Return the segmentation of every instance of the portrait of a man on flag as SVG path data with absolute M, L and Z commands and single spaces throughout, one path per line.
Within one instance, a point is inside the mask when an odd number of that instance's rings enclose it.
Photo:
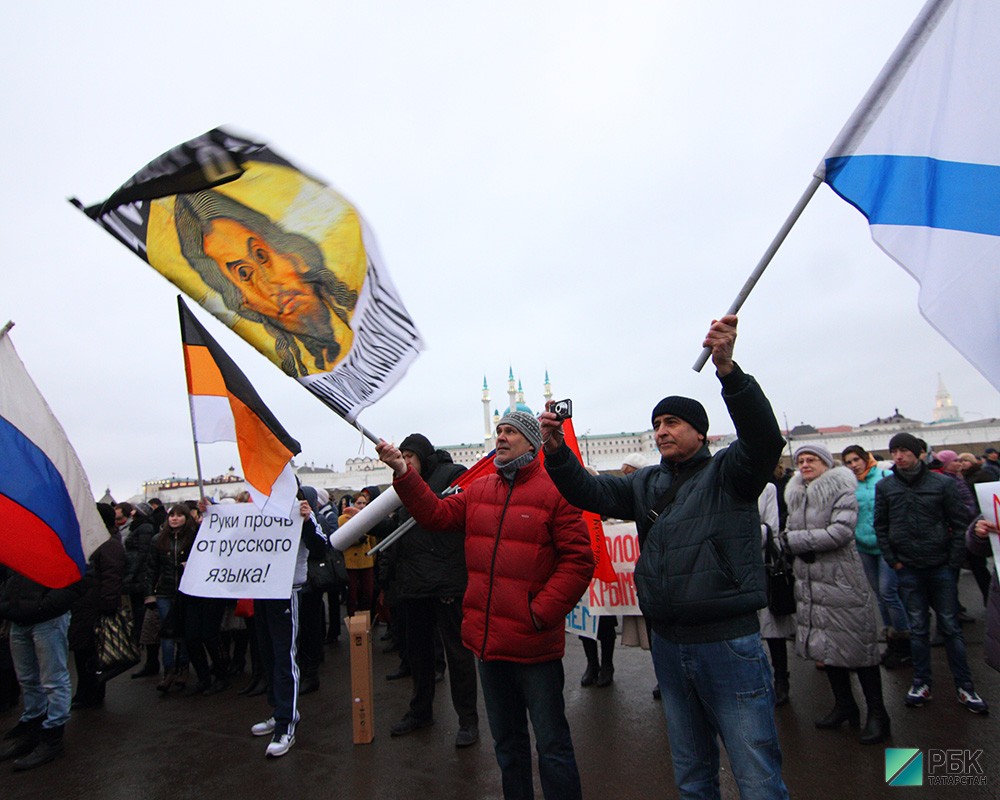
M 265 144 L 218 127 L 167 151 L 138 172 L 102 203 L 79 208 L 132 251 L 352 424 L 360 411 L 380 398 L 403 374 L 422 347 L 422 341 L 379 256 L 374 236 L 357 209 L 333 188 L 294 165 Z
M 343 205 L 331 226 L 337 239 L 336 272 L 328 268 L 322 245 L 307 236 L 284 229 L 281 224 L 220 191 L 211 190 L 180 196 L 172 201 L 156 201 L 156 205 L 173 206 L 173 218 L 182 255 L 210 290 L 218 293 L 227 309 L 249 322 L 259 324 L 273 341 L 274 352 L 284 372 L 295 377 L 329 370 L 350 348 L 353 335 L 349 321 L 356 305 L 365 265 L 364 248 L 356 215 Z M 165 259 L 171 256 L 169 241 L 163 241 Z M 297 176 L 284 176 L 295 181 Z

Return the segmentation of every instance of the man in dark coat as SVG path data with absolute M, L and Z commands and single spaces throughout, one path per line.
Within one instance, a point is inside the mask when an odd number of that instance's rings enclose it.
M 150 504 L 139 503 L 132 508 L 128 525 L 120 528 L 120 540 L 124 548 L 126 558 L 125 573 L 122 580 L 121 593 L 128 595 L 133 617 L 135 639 L 138 640 L 146 611 L 145 601 L 146 595 L 146 578 L 152 540 L 159 527 L 154 526 L 153 518 L 154 510 Z M 143 668 L 131 676 L 135 678 L 159 675 L 158 644 L 146 645 L 146 662 Z M 116 507 L 116 520 L 121 508 L 123 503 Z
M 929 635 L 929 610 L 933 608 L 942 634 L 959 701 L 974 713 L 986 713 L 988 704 L 976 693 L 968 663 L 964 639 L 958 619 L 959 607 L 956 576 L 966 556 L 965 531 L 973 515 L 960 499 L 955 481 L 947 476 L 931 471 L 921 457 L 925 449 L 923 443 L 911 434 L 904 432 L 893 436 L 888 445 L 894 464 L 891 474 L 875 485 L 874 526 L 882 555 L 899 576 L 899 588 L 910 623 L 913 681 L 905 699 L 906 706 L 919 707 L 930 701 L 932 680 Z
M 120 607 L 124 574 L 126 570 L 126 553 L 121 543 L 119 531 L 115 524 L 114 511 L 110 505 L 98 502 L 98 509 L 110 534 L 108 539 L 99 546 L 90 557 L 81 595 L 71 607 L 71 620 L 68 633 L 69 647 L 73 651 L 77 672 L 77 690 L 72 701 L 71 708 L 95 707 L 103 704 L 106 684 L 100 680 L 97 673 L 95 628 L 101 616 L 115 614 Z
M 732 360 L 738 318 L 731 314 L 713 323 L 702 345 L 710 347 L 725 402 L 737 430 L 737 442 L 712 456 L 707 446 L 708 417 L 702 405 L 694 399 L 672 395 L 658 402 L 651 415 L 661 462 L 623 477 L 589 475 L 562 440 L 562 420 L 550 411 L 540 416 L 548 472 L 559 491 L 573 505 L 607 516 L 635 521 L 642 546 L 635 573 L 641 611 L 651 621 L 653 658 L 669 733 L 675 780 L 683 797 L 719 797 L 719 738 L 724 742 L 742 797 L 787 798 L 773 711 L 774 697 L 770 667 L 763 650 L 756 611 L 767 603 L 757 501 L 785 445 L 769 402 L 756 382 Z
M 475 662 L 472 653 L 463 646 L 461 638 L 462 611 L 461 603 L 468 579 L 462 538 L 453 531 L 432 531 L 416 525 L 394 545 L 397 588 L 406 628 L 405 644 L 407 661 L 412 674 L 413 690 L 409 712 L 390 730 L 393 736 L 404 735 L 432 723 L 436 676 L 435 638 L 440 634 L 448 667 L 452 702 L 459 719 L 456 747 L 469 746 L 478 740 L 477 687 Z M 454 463 L 445 451 L 437 451 L 426 436 L 416 433 L 405 438 L 400 446 L 403 457 L 438 496 L 466 469 Z M 403 521 L 410 516 L 403 508 L 400 515 Z

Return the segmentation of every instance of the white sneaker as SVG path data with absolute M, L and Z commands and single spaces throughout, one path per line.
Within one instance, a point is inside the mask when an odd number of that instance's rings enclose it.
M 263 736 L 272 734 L 275 728 L 276 724 L 274 717 L 271 717 L 266 720 L 253 725 L 251 731 L 254 736 Z
M 274 735 L 266 750 L 266 756 L 273 758 L 279 757 L 285 754 L 294 744 L 295 740 L 294 735 L 286 734 Z

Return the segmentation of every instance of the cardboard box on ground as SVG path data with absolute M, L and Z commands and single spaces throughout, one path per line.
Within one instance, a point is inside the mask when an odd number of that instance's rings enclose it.
M 373 689 L 373 663 L 370 614 L 367 610 L 345 618 L 350 644 L 350 655 L 353 737 L 354 744 L 370 744 L 374 740 Z

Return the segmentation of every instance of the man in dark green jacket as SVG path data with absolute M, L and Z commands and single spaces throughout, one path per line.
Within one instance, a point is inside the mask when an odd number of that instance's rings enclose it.
M 719 797 L 719 737 L 725 742 L 733 772 L 743 798 L 788 798 L 781 774 L 781 755 L 774 721 L 771 671 L 762 647 L 756 611 L 767 603 L 757 500 L 780 457 L 784 442 L 769 403 L 757 383 L 732 360 L 738 318 L 731 315 L 714 322 L 703 344 L 711 348 L 724 399 L 737 431 L 737 442 L 712 457 L 706 444 L 708 417 L 700 402 L 675 395 L 660 400 L 651 415 L 661 462 L 623 477 L 590 476 L 564 444 L 559 417 L 549 411 L 541 415 L 546 470 L 569 503 L 599 514 L 636 521 L 642 550 L 634 573 L 641 608 L 653 628 L 652 653 L 669 732 L 676 783 L 683 797 Z
M 875 485 L 874 527 L 883 556 L 899 577 L 899 590 L 909 617 L 913 671 L 913 681 L 905 699 L 906 706 L 919 707 L 930 701 L 932 680 L 929 635 L 929 611 L 933 608 L 942 634 L 959 702 L 974 713 L 986 713 L 989 707 L 976 692 L 968 664 L 964 639 L 958 619 L 957 574 L 966 554 L 964 535 L 972 515 L 959 496 L 954 479 L 931 471 L 920 457 L 926 448 L 913 434 L 903 432 L 893 436 L 888 445 L 894 464 L 891 474 Z

